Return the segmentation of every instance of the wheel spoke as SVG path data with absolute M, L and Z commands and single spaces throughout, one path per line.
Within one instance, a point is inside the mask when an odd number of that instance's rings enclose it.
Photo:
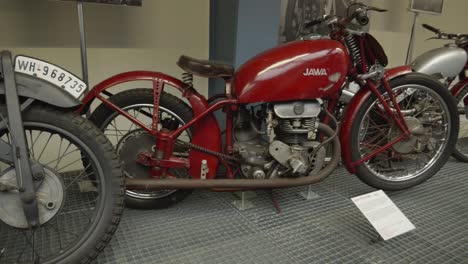
M 100 184 L 102 175 L 95 170 L 95 158 L 91 159 L 80 143 L 75 142 L 64 136 L 53 131 L 47 131 L 41 128 L 28 129 L 25 123 L 25 134 L 29 144 L 31 157 L 45 167 L 46 177 L 59 177 L 63 185 L 63 191 L 65 199 L 61 201 L 60 208 L 52 218 L 34 230 L 11 227 L 0 220 L 2 239 L 7 245 L 11 245 L 11 248 L 5 248 L 0 262 L 11 263 L 33 263 L 45 261 L 63 254 L 63 250 L 71 248 L 80 241 L 83 236 L 90 227 L 97 209 L 100 195 Z M 39 187 L 38 191 L 43 199 L 51 199 L 46 190 Z M 10 133 L 4 131 L 1 139 L 6 142 L 10 140 Z M 79 169 L 79 173 L 71 175 L 72 170 Z M 85 189 L 81 189 L 81 181 L 85 182 Z M 62 221 L 68 223 L 63 226 Z M 56 176 L 51 176 L 54 172 Z
M 402 140 L 396 144 L 386 152 L 379 154 L 365 163 L 366 167 L 377 176 L 390 181 L 409 179 L 417 176 L 424 171 L 436 161 L 441 149 L 445 144 L 448 134 L 448 114 L 446 106 L 442 104 L 443 100 L 437 93 L 432 90 L 415 86 L 393 89 L 394 94 L 399 95 L 409 94 L 399 103 L 401 110 L 405 110 L 418 109 L 416 113 L 410 115 L 406 114 L 405 119 L 410 118 L 413 123 L 418 122 L 419 126 L 426 131 L 423 135 L 418 134 L 412 135 L 407 139 Z M 375 101 L 367 111 L 362 120 L 366 120 L 365 126 L 361 120 L 359 136 L 360 140 L 359 147 L 361 158 L 372 153 L 397 137 L 401 135 L 401 131 L 384 114 L 381 110 L 381 106 L 376 98 Z M 417 89 L 410 92 L 404 89 Z M 411 148 L 409 152 L 406 152 L 408 148 Z M 385 94 L 385 98 L 389 97 Z M 397 151 L 404 151 L 401 153 Z
M 51 138 L 52 138 L 52 134 L 50 134 L 45 144 L 44 145 L 44 146 L 37 159 L 39 161 L 41 160 L 39 159 L 43 156 L 42 155 L 44 152 L 49 143 Z M 31 132 L 30 134 L 32 134 Z

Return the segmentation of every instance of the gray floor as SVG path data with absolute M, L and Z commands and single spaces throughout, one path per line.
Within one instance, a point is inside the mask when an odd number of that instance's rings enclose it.
M 156 211 L 127 210 L 115 237 L 98 259 L 98 263 L 321 263 L 468 263 L 468 165 L 451 161 L 440 172 L 429 181 L 417 187 L 403 192 L 389 193 L 390 197 L 416 226 L 415 230 L 385 242 L 381 241 L 375 242 L 377 234 L 351 201 L 351 197 L 374 191 L 353 176 L 340 169 L 323 182 L 312 187 L 319 197 L 306 202 L 298 194 L 303 188 L 280 190 L 274 191 L 282 209 L 280 215 L 276 212 L 267 193 L 260 190 L 253 201 L 257 207 L 244 211 L 239 211 L 232 206 L 234 195 L 227 193 L 196 192 L 186 200 L 169 209 Z

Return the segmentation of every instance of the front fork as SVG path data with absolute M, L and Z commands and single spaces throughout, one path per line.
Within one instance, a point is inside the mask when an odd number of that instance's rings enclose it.
M 372 153 L 359 160 L 352 163 L 352 167 L 360 165 L 366 162 L 374 157 L 390 148 L 397 143 L 403 140 L 408 138 L 411 134 L 403 114 L 390 86 L 387 79 L 383 77 L 381 78 L 381 82 L 390 98 L 395 111 L 392 110 L 389 104 L 378 90 L 375 84 L 371 81 L 367 81 L 367 85 L 372 92 L 376 95 L 379 101 L 383 107 L 390 120 L 391 120 L 395 123 L 402 133 L 400 136 L 394 139 L 383 146 L 379 148 Z
M 4 82 L 6 104 L 8 115 L 8 121 L 4 119 L 5 125 L 8 123 L 8 128 L 10 132 L 11 144 L 0 141 L 0 159 L 14 165 L 16 173 L 17 183 L 17 189 L 19 193 L 24 213 L 30 227 L 38 227 L 40 223 L 39 219 L 38 204 L 35 191 L 35 182 L 33 178 L 33 170 L 31 166 L 28 149 L 21 113 L 21 107 L 18 96 L 11 53 L 4 50 L 1 54 L 1 64 Z

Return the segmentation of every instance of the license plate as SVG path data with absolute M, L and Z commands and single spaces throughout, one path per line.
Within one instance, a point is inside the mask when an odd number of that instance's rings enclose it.
M 38 59 L 25 56 L 16 56 L 15 61 L 15 72 L 21 73 L 33 76 L 51 83 L 63 89 L 76 98 L 78 98 L 86 91 L 87 85 L 80 79 L 71 73 L 55 65 Z

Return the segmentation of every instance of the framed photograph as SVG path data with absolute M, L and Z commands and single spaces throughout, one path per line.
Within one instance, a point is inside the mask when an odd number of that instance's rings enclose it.
M 313 26 L 312 28 L 307 29 L 303 27 L 304 23 L 310 20 L 333 14 L 339 16 L 346 16 L 347 10 L 349 6 L 357 2 L 366 4 L 370 4 L 371 0 L 281 0 L 280 24 L 279 35 L 279 42 L 282 43 L 293 41 L 304 35 L 309 34 L 327 35 L 329 30 L 326 26 L 320 25 Z M 368 31 L 368 26 L 363 29 Z
M 85 3 L 89 3 L 108 4 L 118 5 L 133 6 L 142 6 L 142 1 L 144 0 L 58 0 L 61 1 L 71 1 L 75 2 L 80 1 Z
M 443 8 L 444 0 L 410 0 L 410 11 L 417 12 L 433 14 L 439 15 L 442 14 Z

